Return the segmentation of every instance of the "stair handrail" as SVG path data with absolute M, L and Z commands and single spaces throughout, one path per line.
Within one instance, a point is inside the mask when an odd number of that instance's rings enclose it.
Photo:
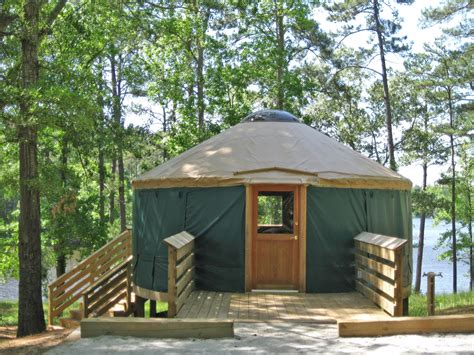
M 132 233 L 130 229 L 126 229 L 115 238 L 110 241 L 95 252 L 83 260 L 69 271 L 59 277 L 48 285 L 48 300 L 49 304 L 48 313 L 48 323 L 52 325 L 55 317 L 59 316 L 64 310 L 76 301 L 83 296 L 84 291 L 89 288 L 92 284 L 110 270 L 113 269 L 130 257 L 132 253 Z
M 83 292 L 83 314 L 84 318 L 91 316 L 100 316 L 104 314 L 121 300 L 126 299 L 126 311 L 128 315 L 132 309 L 131 302 L 132 285 L 131 282 L 131 266 L 132 256 L 130 255 L 126 260 L 104 274 Z

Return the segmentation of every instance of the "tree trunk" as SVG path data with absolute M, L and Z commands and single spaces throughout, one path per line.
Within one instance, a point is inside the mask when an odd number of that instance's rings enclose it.
M 99 218 L 102 226 L 106 223 L 105 208 L 105 185 L 106 173 L 105 168 L 104 145 L 104 132 L 105 118 L 103 112 L 105 106 L 104 99 L 102 95 L 103 88 L 101 84 L 99 84 L 99 89 L 98 104 L 100 108 L 100 112 L 98 116 L 97 123 L 98 141 L 97 140 L 98 148 L 98 160 L 99 194 Z M 99 78 L 101 81 L 103 70 L 100 65 L 99 74 Z
M 66 269 L 66 257 L 64 248 L 65 236 L 60 235 L 58 238 L 57 244 L 55 249 L 56 259 L 56 277 L 58 277 L 65 273 Z M 61 144 L 61 164 L 60 175 L 62 186 L 63 191 L 63 195 L 67 194 L 67 175 L 68 153 L 68 144 L 66 136 L 64 134 Z
M 205 130 L 204 129 L 204 113 L 205 109 L 204 102 L 204 72 L 203 74 L 204 68 L 204 49 L 200 41 L 198 41 L 198 50 L 197 73 L 197 93 L 198 115 L 198 126 L 201 131 Z
M 163 121 L 163 131 L 165 135 L 168 129 L 167 124 L 167 119 L 166 104 L 162 103 Z M 168 156 L 166 146 L 167 145 L 163 145 L 162 150 L 163 148 L 163 161 L 166 161 Z
M 105 189 L 105 164 L 104 159 L 103 144 L 99 143 L 98 165 L 99 181 L 99 216 L 101 223 L 105 223 L 105 197 L 104 193 Z
M 205 113 L 204 90 L 205 85 L 204 70 L 204 64 L 205 58 L 204 51 L 206 34 L 210 15 L 210 9 L 208 8 L 204 14 L 200 14 L 199 4 L 198 6 L 194 0 L 193 2 L 194 12 L 196 17 L 200 19 L 199 30 L 196 38 L 197 58 L 196 74 L 197 84 L 198 127 L 202 132 L 204 129 L 204 117 Z
M 125 182 L 124 169 L 123 152 L 121 148 L 119 151 L 118 165 L 119 181 L 119 201 L 120 219 L 121 231 L 127 230 L 126 229 L 126 212 L 125 189 Z
M 21 40 L 21 86 L 25 91 L 20 100 L 20 113 L 21 121 L 18 128 L 19 148 L 19 166 L 20 204 L 19 231 L 19 296 L 17 337 L 43 332 L 46 328 L 41 293 L 41 247 L 40 224 L 40 198 L 37 153 L 37 126 L 36 119 L 32 117 L 31 102 L 28 90 L 33 89 L 37 84 L 39 73 L 38 55 L 39 41 L 39 16 L 42 2 L 31 0 L 24 5 L 24 27 Z
M 378 0 L 373 0 L 373 4 L 374 18 L 376 26 L 376 31 L 378 40 L 379 52 L 381 60 L 382 72 L 382 77 L 384 93 L 384 100 L 386 116 L 387 139 L 388 143 L 389 157 L 389 165 L 392 170 L 396 171 L 397 169 L 394 153 L 394 146 L 392 128 L 392 114 L 387 72 L 385 58 L 385 54 L 382 30 L 382 28 L 379 16 L 379 7 Z
M 423 259 L 424 245 L 425 223 L 426 219 L 426 213 L 423 211 L 420 216 L 420 221 L 419 234 L 418 245 L 417 262 L 415 283 L 415 287 L 414 291 L 419 294 L 421 287 L 422 263 Z M 427 183 L 427 172 L 428 166 L 425 161 L 423 164 L 423 184 L 422 189 L 424 193 L 426 191 Z
M 111 55 L 110 59 L 111 67 L 111 72 L 112 96 L 114 123 L 117 146 L 118 173 L 119 177 L 119 207 L 121 231 L 126 230 L 126 213 L 125 190 L 125 177 L 124 172 L 123 149 L 123 127 L 122 118 L 121 95 L 121 62 L 117 63 L 114 55 Z
M 115 185 L 116 165 L 117 160 L 116 160 L 115 156 L 112 161 L 111 174 L 111 180 L 110 187 L 111 185 L 109 196 L 109 223 L 111 224 L 114 222 L 115 218 Z
M 451 89 L 449 86 L 447 91 L 448 97 L 448 102 L 450 122 L 450 127 L 451 131 L 449 135 L 450 143 L 451 167 L 452 172 L 451 181 L 451 218 L 452 240 L 452 250 L 453 272 L 453 293 L 457 293 L 457 249 L 456 226 L 456 183 L 455 158 L 454 135 L 454 114 L 452 102 L 452 94 Z
M 281 9 L 277 3 L 275 10 L 276 31 L 277 39 L 277 89 L 276 108 L 282 110 L 284 109 L 284 76 L 286 67 L 285 52 L 285 35 L 284 18 Z
M 473 291 L 474 285 L 474 261 L 473 248 L 474 246 L 473 241 L 472 220 L 472 202 L 471 195 L 472 191 L 470 186 L 470 182 L 468 180 L 468 195 L 467 193 L 468 203 L 469 216 L 468 230 L 470 242 L 469 254 L 470 276 L 470 290 Z

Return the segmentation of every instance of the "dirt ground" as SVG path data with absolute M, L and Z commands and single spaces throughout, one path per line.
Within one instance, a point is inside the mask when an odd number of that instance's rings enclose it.
M 64 329 L 60 327 L 51 327 L 46 332 L 17 339 L 16 334 L 17 327 L 11 326 L 7 327 L 0 327 L 0 354 L 41 354 L 62 343 L 65 339 L 72 331 L 71 329 Z
M 337 326 L 332 324 L 328 325 L 301 323 L 235 323 L 235 338 L 202 340 L 194 339 L 160 339 L 105 336 L 69 341 L 51 349 L 47 354 L 114 354 L 121 353 L 154 354 L 165 353 L 222 354 L 247 352 L 254 353 L 362 353 L 389 354 L 412 353 L 474 353 L 474 334 L 453 334 L 411 335 L 380 337 L 354 338 L 338 338 Z

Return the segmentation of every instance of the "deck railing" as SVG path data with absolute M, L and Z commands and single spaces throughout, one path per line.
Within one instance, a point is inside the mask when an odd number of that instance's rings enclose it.
M 168 246 L 168 318 L 174 318 L 183 305 L 189 295 L 194 288 L 195 264 L 194 250 L 195 244 L 195 237 L 184 231 L 163 240 Z
M 54 318 L 58 316 L 68 307 L 83 296 L 84 292 L 99 279 L 122 264 L 131 257 L 131 230 L 126 230 L 94 253 L 82 261 L 68 272 L 62 275 L 54 281 L 48 286 L 49 296 L 49 302 L 48 321 L 50 325 L 53 323 Z
M 131 295 L 132 291 L 131 278 L 131 264 L 132 256 L 129 256 L 126 260 L 112 269 L 97 280 L 88 288 L 83 292 L 84 314 L 84 318 L 91 316 L 97 317 L 103 315 L 117 304 L 120 300 L 126 300 L 126 315 L 130 314 L 132 310 L 131 303 Z
M 364 232 L 354 238 L 355 242 L 356 280 L 356 289 L 383 309 L 392 316 L 403 316 L 403 311 L 403 253 L 404 247 L 407 241 L 403 239 Z

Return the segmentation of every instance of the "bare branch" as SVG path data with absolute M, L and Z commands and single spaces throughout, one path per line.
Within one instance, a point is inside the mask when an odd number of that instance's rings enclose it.
M 338 48 L 346 38 L 354 34 L 356 34 L 365 31 L 374 32 L 374 30 L 370 28 L 364 28 L 354 31 L 350 32 L 344 35 L 338 42 L 336 46 L 336 48 Z

